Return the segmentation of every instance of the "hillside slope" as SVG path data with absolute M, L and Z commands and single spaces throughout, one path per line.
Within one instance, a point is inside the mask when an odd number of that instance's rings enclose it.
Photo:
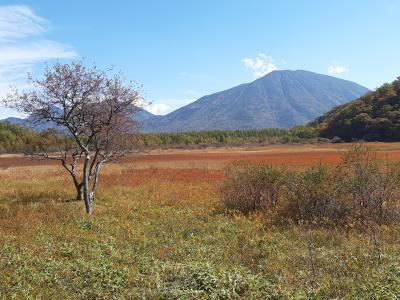
M 322 116 L 316 119 L 311 125 L 319 128 L 320 136 L 330 138 L 337 136 L 347 141 L 358 139 L 362 139 L 370 141 L 400 141 L 400 76 L 398 79 L 389 84 L 385 84 L 376 90 L 349 103 L 336 107 Z
M 55 128 L 54 124 L 50 122 L 42 122 L 39 124 L 33 124 L 30 117 L 24 118 L 13 117 L 9 117 L 0 121 L 6 122 L 24 127 L 27 127 L 36 131 L 43 131 L 47 129 L 54 128 Z M 137 108 L 137 109 L 134 114 L 133 118 L 139 122 L 140 123 L 144 122 L 144 121 L 154 117 L 156 116 L 142 108 Z M 64 132 L 63 128 L 59 131 Z
M 306 123 L 337 105 L 345 103 L 362 95 L 370 90 L 355 83 L 333 77 L 300 70 L 296 71 L 285 70 L 272 72 L 248 84 L 243 84 L 221 92 L 206 96 L 165 116 L 159 116 L 145 120 L 143 130 L 152 132 L 206 130 L 221 129 L 281 128 L 288 128 L 300 124 Z

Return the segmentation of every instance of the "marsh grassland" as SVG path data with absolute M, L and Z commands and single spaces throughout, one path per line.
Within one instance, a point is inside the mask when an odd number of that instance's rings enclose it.
M 348 145 L 309 146 L 280 146 L 261 149 L 225 149 L 198 151 L 155 152 L 126 158 L 122 162 L 106 166 L 97 197 L 93 217 L 85 214 L 83 203 L 69 200 L 74 198 L 73 186 L 60 166 L 41 162 L 31 162 L 21 157 L 0 157 L 0 299 L 329 299 L 334 298 L 357 299 L 400 299 L 400 227 L 397 223 L 364 227 L 317 226 L 297 224 L 275 225 L 265 220 L 265 215 L 256 213 L 245 216 L 239 213 L 227 213 L 221 203 L 220 186 L 225 177 L 223 169 L 230 160 L 249 160 L 284 166 L 289 169 L 300 169 L 314 162 L 333 166 Z M 400 157 L 400 144 L 373 144 L 381 159 L 396 160 Z

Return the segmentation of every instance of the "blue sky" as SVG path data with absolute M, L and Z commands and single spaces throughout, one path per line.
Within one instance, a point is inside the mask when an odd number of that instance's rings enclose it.
M 116 1 L 8 1 L 0 0 L 0 95 L 6 93 L 10 84 L 16 86 L 24 86 L 25 74 L 29 71 L 39 76 L 45 62 L 52 62 L 56 59 L 63 61 L 84 57 L 86 62 L 95 62 L 102 67 L 113 66 L 124 73 L 125 77 L 142 85 L 142 93 L 146 100 L 154 103 L 148 109 L 157 113 L 165 113 L 188 103 L 202 96 L 253 80 L 275 69 L 303 69 L 351 80 L 373 89 L 384 82 L 391 81 L 400 75 L 400 61 L 397 56 L 400 48 L 399 30 L 400 0 L 328 1 L 315 0 L 269 1 L 225 1 L 219 0 L 187 1 Z M 13 111 L 0 108 L 0 118 L 16 115 Z

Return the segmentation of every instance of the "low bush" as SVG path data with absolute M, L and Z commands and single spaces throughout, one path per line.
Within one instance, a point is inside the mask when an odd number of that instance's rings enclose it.
M 286 184 L 289 173 L 282 169 L 271 166 L 261 165 L 250 165 L 240 162 L 236 162 L 229 166 L 226 172 L 227 178 L 222 188 L 223 194 L 223 203 L 226 209 L 231 210 L 236 210 L 246 214 L 260 210 L 275 210 L 279 201 L 285 193 Z
M 304 221 L 311 222 L 332 222 L 337 223 L 343 221 L 346 215 L 346 209 L 341 202 L 342 199 L 339 187 L 337 183 L 338 177 L 328 167 L 321 165 L 315 165 L 301 172 L 296 173 L 291 177 L 291 181 L 287 182 L 288 190 L 285 201 L 276 217 L 282 222 L 289 219 L 297 223 Z
M 338 224 L 342 225 L 375 223 L 382 224 L 392 223 L 400 220 L 400 165 L 395 163 L 390 164 L 379 161 L 374 153 L 365 147 L 359 145 L 354 147 L 344 155 L 340 164 L 331 168 L 321 165 L 316 165 L 301 171 L 288 171 L 277 167 L 240 163 L 234 163 L 226 169 L 226 180 L 221 188 L 222 202 L 225 209 L 231 211 L 238 211 L 245 214 L 253 212 L 261 212 L 271 219 L 281 224 L 290 221 L 296 223 Z
M 395 163 L 383 162 L 378 160 L 375 153 L 362 146 L 354 146 L 353 149 L 343 156 L 342 162 L 338 167 L 336 172 L 340 180 L 337 183 L 343 191 L 342 193 L 347 203 L 348 208 L 357 219 L 361 221 L 374 221 L 380 223 L 389 223 L 400 219 L 399 208 L 400 210 L 400 163 Z

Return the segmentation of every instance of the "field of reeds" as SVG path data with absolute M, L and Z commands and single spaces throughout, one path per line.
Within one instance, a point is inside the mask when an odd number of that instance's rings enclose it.
M 312 214 L 307 218 L 287 208 L 287 202 L 281 201 L 271 213 L 261 201 L 259 207 L 243 212 L 235 203 L 250 199 L 227 198 L 227 187 L 238 170 L 232 171 L 232 160 L 250 160 L 250 165 L 278 166 L 297 178 L 293 181 L 303 196 L 308 192 L 322 201 L 327 200 L 321 196 L 339 187 L 323 181 L 324 185 L 316 185 L 316 190 L 307 189 L 307 164 L 325 168 L 328 180 L 335 181 L 333 171 L 341 162 L 344 152 L 348 151 L 349 145 L 335 146 L 331 149 L 317 146 L 294 148 L 289 145 L 271 149 L 255 149 L 228 150 L 224 153 L 185 151 L 178 153 L 150 153 L 124 159 L 121 163 L 106 165 L 94 206 L 94 216 L 87 216 L 82 202 L 73 201 L 75 192 L 69 178 L 60 166 L 43 162 L 31 162 L 22 157 L 0 157 L 0 299 L 333 299 L 400 299 L 400 226 L 396 221 L 386 222 L 372 218 L 364 223 L 350 214 L 345 222 L 322 223 Z M 376 159 L 384 163 L 395 163 L 400 156 L 399 144 L 373 145 L 377 151 Z M 397 209 L 397 197 L 390 195 L 393 199 L 389 213 Z M 338 204 L 348 205 L 349 197 Z M 323 175 L 313 174 L 313 182 Z M 306 205 L 310 197 L 304 197 L 302 204 Z M 383 201 L 383 210 L 388 208 Z M 297 191 L 289 186 L 291 192 Z

